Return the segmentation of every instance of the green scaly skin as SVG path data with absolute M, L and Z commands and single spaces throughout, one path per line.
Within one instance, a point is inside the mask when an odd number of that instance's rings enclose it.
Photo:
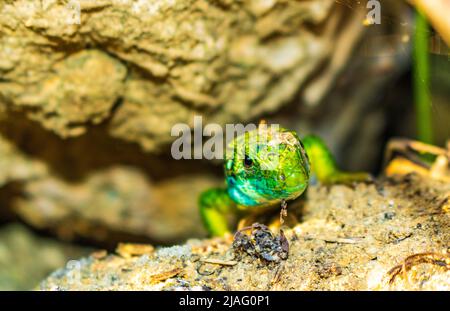
M 324 143 L 318 136 L 307 136 L 300 140 L 295 132 L 283 128 L 277 129 L 266 128 L 247 132 L 231 141 L 228 148 L 224 165 L 225 172 L 226 188 L 217 188 L 208 190 L 202 193 L 199 200 L 200 211 L 204 224 L 212 236 L 222 236 L 230 231 L 228 224 L 228 215 L 240 212 L 250 212 L 272 207 L 279 207 L 281 202 L 296 199 L 304 192 L 310 181 L 310 177 L 315 176 L 321 183 L 346 183 L 356 181 L 366 181 L 370 176 L 366 173 L 348 173 L 340 171 L 337 167 L 333 157 Z

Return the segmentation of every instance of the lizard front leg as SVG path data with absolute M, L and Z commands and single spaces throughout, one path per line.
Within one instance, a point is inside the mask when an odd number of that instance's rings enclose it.
M 199 201 L 199 205 L 201 217 L 210 235 L 215 236 L 222 236 L 230 232 L 227 216 L 236 211 L 236 205 L 229 196 L 226 189 L 218 188 L 214 188 L 205 191 L 200 196 Z

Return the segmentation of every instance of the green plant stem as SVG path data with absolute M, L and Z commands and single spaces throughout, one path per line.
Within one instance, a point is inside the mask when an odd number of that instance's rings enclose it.
M 414 97 L 416 112 L 417 135 L 419 140 L 428 143 L 433 143 L 432 113 L 431 108 L 432 107 L 430 91 L 430 62 L 428 50 L 429 34 L 429 26 L 425 16 L 421 12 L 417 12 L 416 19 L 416 26 L 414 38 L 413 67 L 414 93 Z

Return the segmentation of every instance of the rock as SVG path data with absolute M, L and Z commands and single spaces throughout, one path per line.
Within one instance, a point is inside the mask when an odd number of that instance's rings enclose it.
M 74 262 L 70 269 L 62 269 L 55 272 L 40 284 L 39 290 L 267 290 L 384 290 L 388 289 L 405 290 L 450 290 L 450 216 L 442 207 L 449 201 L 450 185 L 437 181 L 412 176 L 379 179 L 373 184 L 358 184 L 351 187 L 339 185 L 330 187 L 312 186 L 308 192 L 308 199 L 303 209 L 303 221 L 290 229 L 285 230 L 285 235 L 290 245 L 288 258 L 283 261 L 267 261 L 249 254 L 235 253 L 231 247 L 232 237 L 206 240 L 191 240 L 182 245 L 165 248 L 158 248 L 150 253 L 134 256 L 123 256 L 111 254 L 101 259 L 87 257 Z
M 364 3 L 350 7 L 327 0 L 301 2 L 276 0 L 268 2 L 254 1 L 225 4 L 217 1 L 177 0 L 154 3 L 150 1 L 81 1 L 79 9 L 53 0 L 44 2 L 21 0 L 13 2 L 5 2 L 0 5 L 0 74 L 2 78 L 0 85 L 1 102 L 11 109 L 17 109 L 63 138 L 83 135 L 91 125 L 110 119 L 108 132 L 113 136 L 137 143 L 148 152 L 161 153 L 161 149 L 174 140 L 169 130 L 176 122 L 192 125 L 193 115 L 203 116 L 205 123 L 247 122 L 285 106 L 302 90 L 302 102 L 316 106 L 332 87 L 338 75 L 346 66 L 350 59 L 352 49 L 369 29 L 361 23 L 367 13 Z M 395 15 L 401 16 L 405 8 L 389 2 L 389 10 Z M 388 56 L 383 62 L 394 71 L 397 62 Z M 386 42 L 380 39 L 373 54 L 386 47 Z
M 197 199 L 199 192 L 211 185 L 209 180 L 200 176 L 196 177 L 172 179 L 170 182 L 153 185 L 141 172 L 129 167 L 115 167 L 115 168 L 97 172 L 88 177 L 85 183 L 79 184 L 65 183 L 57 179 L 50 178 L 28 183 L 24 189 L 26 197 L 15 200 L 15 211 L 35 227 L 55 231 L 60 238 L 70 240 L 76 237 L 83 237 L 95 241 L 102 242 L 114 241 L 118 239 L 131 239 L 140 237 L 162 242 L 176 241 L 185 236 L 203 236 L 205 232 L 201 225 L 197 204 Z
M 210 168 L 196 169 L 194 161 L 185 162 L 147 155 L 135 146 L 108 137 L 101 128 L 91 132 L 89 136 L 83 136 L 68 141 L 63 140 L 26 119 L 16 115 L 0 123 L 0 187 L 0 203 L 8 210 L 18 215 L 24 220 L 37 228 L 54 232 L 60 239 L 69 240 L 79 237 L 95 242 L 110 243 L 115 244 L 121 240 L 138 241 L 146 240 L 161 243 L 178 242 L 189 237 L 205 237 L 205 232 L 200 223 L 197 202 L 200 192 L 212 186 L 217 186 L 220 182 L 211 172 Z M 16 131 L 17 126 L 21 127 L 22 131 Z

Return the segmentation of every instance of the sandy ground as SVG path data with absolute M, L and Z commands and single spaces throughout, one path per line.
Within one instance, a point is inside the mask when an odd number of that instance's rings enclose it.
M 313 186 L 308 189 L 308 199 L 297 212 L 303 217 L 295 226 L 283 228 L 289 246 L 289 254 L 286 260 L 280 259 L 284 256 L 266 257 L 278 260 L 268 261 L 261 256 L 267 246 L 272 246 L 272 255 L 280 250 L 280 239 L 276 230 L 271 241 L 268 235 L 263 246 L 260 237 L 266 233 L 256 229 L 254 233 L 259 236 L 248 240 L 247 248 L 239 249 L 232 247 L 233 236 L 224 239 L 190 240 L 186 244 L 165 248 L 130 244 L 119 247 L 116 254 L 98 252 L 77 261 L 71 261 L 65 269 L 58 270 L 40 284 L 39 289 L 44 290 L 438 290 L 450 290 L 450 224 L 449 205 L 450 185 L 432 180 L 424 180 L 412 175 L 402 177 L 378 180 L 371 184 L 358 184 L 351 187 L 340 185 L 329 187 Z M 290 214 L 294 213 L 294 204 L 290 204 Z M 423 253 L 431 253 L 423 255 L 410 256 Z

